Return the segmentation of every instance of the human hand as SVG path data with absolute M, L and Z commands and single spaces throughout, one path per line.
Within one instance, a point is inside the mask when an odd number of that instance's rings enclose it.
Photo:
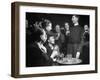
M 76 55 L 77 60 L 80 56 L 80 52 L 77 52 Z

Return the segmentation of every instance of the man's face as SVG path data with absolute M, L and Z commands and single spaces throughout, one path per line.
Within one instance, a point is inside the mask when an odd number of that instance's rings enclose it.
M 46 29 L 47 31 L 51 31 L 52 29 L 52 23 L 49 23 L 47 27 L 46 25 Z
M 78 17 L 74 16 L 72 16 L 72 21 L 74 24 L 78 22 Z
M 48 42 L 52 44 L 55 44 L 55 41 L 54 36 L 53 36 L 49 37 L 49 38 Z

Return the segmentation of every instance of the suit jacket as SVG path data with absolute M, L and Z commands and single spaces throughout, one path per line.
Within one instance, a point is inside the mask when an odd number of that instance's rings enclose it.
M 55 40 L 56 43 L 59 47 L 61 49 L 63 44 L 65 40 L 65 37 L 61 32 L 60 35 L 58 39 L 59 40 Z
M 36 43 L 33 43 L 29 45 L 26 50 L 27 54 L 26 52 L 26 67 L 30 67 L 41 66 L 48 66 L 52 65 L 52 60 L 47 54 L 42 52 Z
M 50 57 L 53 51 L 48 44 L 46 45 L 47 51 L 47 55 Z

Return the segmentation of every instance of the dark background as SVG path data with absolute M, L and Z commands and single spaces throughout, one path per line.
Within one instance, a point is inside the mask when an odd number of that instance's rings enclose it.
M 42 18 L 47 19 L 48 19 L 52 22 L 53 26 L 53 29 L 55 25 L 58 24 L 62 27 L 64 27 L 64 23 L 67 22 L 70 24 L 68 25 L 72 25 L 72 20 L 71 20 L 73 15 L 75 14 L 58 14 L 44 13 L 34 13 L 26 12 L 26 20 L 28 20 L 28 25 L 32 25 L 33 24 L 37 21 L 41 21 Z M 85 24 L 89 25 L 89 15 L 79 15 L 79 24 L 83 27 Z M 77 13 L 76 15 L 78 15 Z
M 89 23 L 90 17 L 89 15 L 85 15 L 71 14 L 58 14 L 44 13 L 34 13 L 26 12 L 26 19 L 28 22 L 27 27 L 31 27 L 31 28 L 27 28 L 26 31 L 26 45 L 27 47 L 29 43 L 30 45 L 33 40 L 32 35 L 31 37 L 31 32 L 34 32 L 30 30 L 32 30 L 32 28 L 33 24 L 37 21 L 41 21 L 43 19 L 47 19 L 51 21 L 53 26 L 52 27 L 54 31 L 55 25 L 59 24 L 57 25 L 60 25 L 60 27 L 64 27 L 64 23 L 67 22 L 68 22 L 71 28 L 72 24 L 72 16 L 74 15 L 78 15 L 79 17 L 79 25 L 80 23 L 81 27 L 84 27 L 84 25 L 88 25 L 89 27 L 90 21 Z M 84 55 L 82 55 L 82 59 L 83 58 L 85 62 L 81 64 L 89 64 L 89 52 L 88 51 L 90 50 L 86 51 L 84 49 L 83 53 L 84 51 Z M 27 59 L 27 56 L 26 57 Z

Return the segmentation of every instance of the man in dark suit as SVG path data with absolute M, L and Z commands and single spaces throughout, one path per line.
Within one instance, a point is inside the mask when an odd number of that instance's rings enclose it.
M 55 43 L 55 37 L 52 35 L 51 34 L 48 38 L 48 44 L 46 45 L 47 51 L 48 56 L 52 58 L 54 61 L 56 56 L 57 57 L 59 54 L 59 48 Z
M 48 38 L 48 42 L 46 46 L 47 50 L 48 57 L 49 55 L 50 57 L 52 53 L 54 48 L 55 42 L 54 36 L 49 36 Z

